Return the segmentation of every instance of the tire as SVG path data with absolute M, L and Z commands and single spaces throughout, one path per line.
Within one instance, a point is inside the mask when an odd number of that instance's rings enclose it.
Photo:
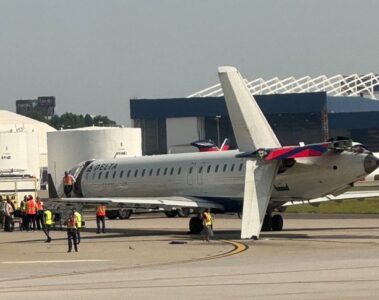
M 283 220 L 282 216 L 278 214 L 279 215 L 274 215 L 272 218 L 272 230 L 275 231 L 282 231 L 283 227 Z
M 191 234 L 200 234 L 203 228 L 203 226 L 201 218 L 197 217 L 191 217 L 189 224 L 189 229 Z
M 118 211 L 118 215 L 119 219 L 129 219 L 132 213 L 132 210 L 128 209 L 121 209 Z
M 118 211 L 114 210 L 108 210 L 107 212 L 106 210 L 106 215 L 108 219 L 113 220 L 115 220 L 118 216 Z
M 268 214 L 266 214 L 264 218 L 263 224 L 262 227 L 262 231 L 271 231 L 272 225 L 272 217 Z
M 173 218 L 177 216 L 178 215 L 178 211 L 176 210 L 172 210 L 170 211 L 165 211 L 166 216 L 169 218 Z
M 191 212 L 189 208 L 180 208 L 182 209 L 178 209 L 177 212 L 179 217 L 189 217 L 189 216 Z

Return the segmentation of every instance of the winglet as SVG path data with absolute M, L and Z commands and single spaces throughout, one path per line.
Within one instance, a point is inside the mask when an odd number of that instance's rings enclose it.
M 281 146 L 277 138 L 255 100 L 248 89 L 242 77 L 236 68 L 227 66 L 218 67 L 218 72 L 226 103 L 238 146 L 240 151 L 250 151 L 262 148 L 276 148 Z

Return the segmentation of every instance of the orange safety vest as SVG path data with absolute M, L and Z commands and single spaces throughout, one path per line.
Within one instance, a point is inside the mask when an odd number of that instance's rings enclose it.
M 37 211 L 43 210 L 44 203 L 41 201 L 37 201 Z
M 64 176 L 63 182 L 64 180 L 64 185 L 73 185 L 73 177 L 70 175 L 66 176 Z
M 27 205 L 26 213 L 30 215 L 32 215 L 36 214 L 36 208 L 35 203 L 33 199 L 29 199 L 31 200 L 28 200 Z
M 105 206 L 103 205 L 101 205 L 97 208 L 96 215 L 101 217 L 106 215 Z

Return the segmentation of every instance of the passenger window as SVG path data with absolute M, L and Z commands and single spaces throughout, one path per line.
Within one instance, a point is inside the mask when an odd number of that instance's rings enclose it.
M 215 169 L 215 173 L 217 173 L 219 168 L 219 165 L 216 165 Z
M 145 169 L 143 169 L 141 176 L 144 177 L 145 173 Z
M 210 164 L 207 168 L 207 173 L 209 173 L 211 169 L 211 165 Z
M 202 172 L 203 167 L 201 166 L 198 171 L 199 174 L 203 173 Z
M 107 171 L 105 175 L 105 179 L 108 179 L 109 171 Z
M 156 174 L 156 176 L 159 176 L 160 172 L 160 168 L 158 168 Z
M 227 164 L 224 164 L 223 168 L 223 172 L 225 172 L 227 168 Z
M 189 174 L 192 174 L 193 167 L 190 167 L 189 172 Z
M 166 176 L 167 172 L 167 168 L 164 169 L 164 174 L 162 175 Z
M 171 168 L 170 175 L 173 175 L 174 172 L 174 168 Z
M 134 177 L 137 177 L 138 173 L 138 168 L 136 171 L 135 169 Z
M 235 164 L 232 164 L 231 168 L 231 172 L 235 171 L 234 170 Z
M 132 170 L 128 170 L 127 177 L 130 177 L 131 171 Z
M 179 167 L 178 172 L 177 174 L 180 175 L 181 171 L 181 167 Z
M 149 174 L 149 176 L 152 176 L 153 170 L 154 169 L 150 169 Z
M 242 162 L 239 166 L 239 171 L 242 171 L 243 165 L 243 164 Z
M 101 179 L 102 172 L 100 172 L 98 176 L 98 179 Z
M 120 176 L 119 176 L 121 179 L 124 173 L 123 169 L 120 173 Z
M 114 179 L 116 175 L 116 172 L 118 171 L 114 171 L 113 174 L 112 178 Z

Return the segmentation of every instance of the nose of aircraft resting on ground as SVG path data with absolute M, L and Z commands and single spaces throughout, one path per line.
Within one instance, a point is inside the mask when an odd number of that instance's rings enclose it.
M 373 155 L 371 154 L 367 155 L 367 156 L 364 161 L 364 169 L 367 174 L 371 173 L 372 172 L 379 167 L 379 159 Z

